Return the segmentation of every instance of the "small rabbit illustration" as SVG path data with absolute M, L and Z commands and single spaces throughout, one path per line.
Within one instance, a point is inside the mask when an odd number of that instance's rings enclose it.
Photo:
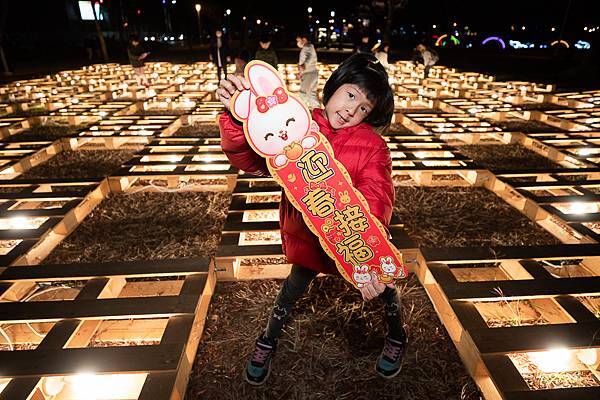
M 231 110 L 235 118 L 243 122 L 249 138 L 249 143 L 257 153 L 267 158 L 271 165 L 277 169 L 284 167 L 288 162 L 299 159 L 306 149 L 314 147 L 318 142 L 318 136 L 311 132 L 319 132 L 318 125 L 313 121 L 307 108 L 296 96 L 286 91 L 285 85 L 275 69 L 266 63 L 258 61 L 252 61 L 246 67 L 245 74 L 252 88 L 237 93 L 232 100 L 233 105 Z
M 354 281 L 357 283 L 357 287 L 362 288 L 364 285 L 372 280 L 372 277 L 370 273 L 370 267 L 367 265 L 364 265 L 360 266 L 354 266 L 354 270 L 353 277 Z
M 389 257 L 380 257 L 380 265 L 382 270 L 385 275 L 394 275 L 397 269 L 396 265 L 395 265 L 392 257 L 388 256 Z

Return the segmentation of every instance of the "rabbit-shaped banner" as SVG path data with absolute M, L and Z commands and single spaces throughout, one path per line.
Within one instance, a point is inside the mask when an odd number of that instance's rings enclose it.
M 368 204 L 360 192 L 353 187 L 348 173 L 344 166 L 335 160 L 333 151 L 328 141 L 319 131 L 319 127 L 311 118 L 309 111 L 299 98 L 288 92 L 276 69 L 261 61 L 252 61 L 245 67 L 245 76 L 252 88 L 237 93 L 232 99 L 232 112 L 235 118 L 242 122 L 247 141 L 256 152 L 267 160 L 268 167 L 273 177 L 284 189 L 288 198 L 301 213 L 306 224 L 319 239 L 324 250 L 335 262 L 342 276 L 356 287 L 361 287 L 376 275 L 381 282 L 389 283 L 395 278 L 405 278 L 407 272 L 400 253 L 390 242 L 382 225 L 369 211 Z

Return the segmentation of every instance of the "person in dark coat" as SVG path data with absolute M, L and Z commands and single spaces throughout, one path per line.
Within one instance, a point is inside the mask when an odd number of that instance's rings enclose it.
M 278 68 L 278 58 L 276 53 L 271 47 L 271 37 L 264 35 L 259 39 L 259 48 L 256 52 L 254 58 L 257 60 L 261 60 L 271 65 L 276 69 Z
M 214 36 L 211 38 L 210 45 L 210 61 L 214 63 L 217 67 L 217 73 L 219 82 L 222 78 L 222 75 L 224 75 L 224 79 L 227 79 L 227 64 L 231 62 L 231 58 L 229 54 L 229 49 L 227 41 L 224 37 L 221 29 L 217 29 Z
M 366 33 L 361 36 L 361 41 L 356 45 L 355 52 L 358 53 L 371 53 L 371 48 L 369 45 L 370 39 L 369 35 Z

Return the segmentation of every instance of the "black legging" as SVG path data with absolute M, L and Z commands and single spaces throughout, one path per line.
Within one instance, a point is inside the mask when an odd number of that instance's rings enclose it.
M 290 311 L 299 298 L 307 291 L 309 285 L 318 273 L 309 269 L 296 264 L 293 264 L 289 275 L 284 282 L 276 298 L 272 314 L 268 322 L 265 335 L 268 339 L 275 339 L 279 338 Z M 382 300 L 384 304 L 385 318 L 388 328 L 388 335 L 397 340 L 402 340 L 404 335 L 402 327 L 402 322 L 401 301 L 396 288 L 386 287 L 384 291 L 379 296 Z

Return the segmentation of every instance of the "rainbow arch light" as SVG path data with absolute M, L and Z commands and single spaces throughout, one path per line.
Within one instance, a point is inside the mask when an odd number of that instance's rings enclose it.
M 492 41 L 495 41 L 501 44 L 502 49 L 506 49 L 506 45 L 503 39 L 499 37 L 493 36 L 491 36 L 482 41 L 482 45 L 486 45 L 488 43 Z
M 443 34 L 445 35 L 440 36 L 435 43 L 435 46 L 445 46 L 446 42 L 446 38 L 447 39 L 449 35 L 447 34 Z M 460 40 L 453 35 L 450 35 L 450 40 L 456 45 L 460 44 Z
M 552 41 L 551 46 L 553 46 L 561 44 L 567 48 L 571 48 L 570 47 L 569 43 L 564 40 L 557 40 L 553 42 Z

